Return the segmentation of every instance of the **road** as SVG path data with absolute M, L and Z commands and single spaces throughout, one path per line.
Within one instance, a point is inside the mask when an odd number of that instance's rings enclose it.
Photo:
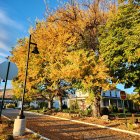
M 140 137 L 138 136 L 131 135 L 126 133 L 119 132 L 103 128 L 81 124 L 73 122 L 66 120 L 62 120 L 45 116 L 42 115 L 42 116 L 34 114 L 29 113 L 25 113 L 25 114 L 27 121 L 27 128 L 28 128 L 52 140 L 113 140 L 140 140 Z M 3 110 L 3 114 L 8 117 L 12 119 L 15 119 L 18 114 L 19 110 L 13 109 L 9 109 L 7 110 Z

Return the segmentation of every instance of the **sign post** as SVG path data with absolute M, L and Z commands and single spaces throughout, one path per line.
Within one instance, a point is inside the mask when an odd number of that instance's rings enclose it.
M 4 79 L 5 80 L 5 84 L 3 93 L 2 100 L 0 108 L 0 122 L 3 122 L 1 120 L 1 116 L 4 102 L 5 92 L 6 92 L 7 80 L 11 80 L 17 75 L 18 71 L 18 70 L 17 66 L 13 63 L 9 61 L 9 62 L 6 61 L 1 64 L 0 65 L 0 78 Z
M 123 100 L 123 111 L 126 122 L 126 128 L 127 126 L 127 120 L 125 111 L 125 107 L 124 100 L 126 100 L 126 96 L 127 98 L 125 91 L 120 91 L 120 99 Z

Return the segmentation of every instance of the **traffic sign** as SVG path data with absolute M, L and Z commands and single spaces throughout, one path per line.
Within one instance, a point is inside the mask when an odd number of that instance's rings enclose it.
M 121 100 L 125 100 L 127 96 L 125 92 L 126 91 L 120 91 L 120 98 Z
M 0 64 L 0 78 L 6 80 L 7 70 L 8 72 L 8 76 L 7 80 L 11 80 L 15 77 L 16 77 L 18 73 L 18 69 L 16 65 L 17 64 L 15 64 L 11 62 L 6 61 Z M 8 68 L 8 64 L 9 66 L 9 71 Z M 10 62 L 10 66 L 9 64 Z

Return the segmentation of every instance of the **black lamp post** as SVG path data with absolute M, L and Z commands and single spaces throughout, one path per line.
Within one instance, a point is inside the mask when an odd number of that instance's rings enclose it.
M 31 36 L 30 34 L 29 41 L 28 50 L 26 64 L 25 77 L 23 88 L 22 101 L 21 109 L 19 115 L 16 117 L 19 119 L 24 119 L 25 117 L 23 111 L 24 99 L 26 91 L 27 76 L 28 74 L 28 65 L 30 53 L 30 47 L 31 45 L 35 45 L 34 50 L 33 49 L 32 53 L 37 54 L 39 54 L 38 47 L 37 49 L 37 44 L 36 43 L 32 43 L 31 40 Z

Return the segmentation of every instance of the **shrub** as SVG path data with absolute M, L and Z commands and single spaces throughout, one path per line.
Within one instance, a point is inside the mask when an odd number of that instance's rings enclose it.
M 123 109 L 121 107 L 119 110 L 118 108 L 118 113 L 123 113 Z
M 85 112 L 82 110 L 80 110 L 79 113 L 80 116 L 85 116 Z
M 67 113 L 71 112 L 70 111 L 69 109 L 63 109 L 62 112 Z
M 40 108 L 47 107 L 48 107 L 48 103 L 46 102 L 40 102 L 39 105 Z
M 113 111 L 114 113 L 118 113 L 118 109 L 117 106 L 113 106 Z
M 109 115 L 110 113 L 108 108 L 106 107 L 102 108 L 101 107 L 100 114 L 103 115 Z
M 6 104 L 6 108 L 15 108 L 15 104 Z
M 29 107 L 30 109 L 31 110 L 37 109 L 32 105 Z
M 70 108 L 69 113 L 79 113 L 80 110 L 78 109 L 71 110 Z
M 59 112 L 61 110 L 58 108 L 55 108 L 51 110 L 55 110 L 52 112 Z
M 43 107 L 42 110 L 42 112 L 47 112 L 48 109 L 45 107 Z
M 133 124 L 131 123 L 127 123 L 127 126 L 130 131 L 132 131 L 134 128 Z
M 113 106 L 111 104 L 109 107 L 109 112 L 111 112 L 112 114 L 113 110 Z
M 109 108 L 109 112 L 113 112 L 111 113 L 115 112 L 113 113 L 118 113 L 118 109 L 117 106 L 113 105 L 110 105 Z
M 88 109 L 88 108 L 85 110 L 81 110 L 78 112 L 80 116 L 92 116 L 92 109 Z

